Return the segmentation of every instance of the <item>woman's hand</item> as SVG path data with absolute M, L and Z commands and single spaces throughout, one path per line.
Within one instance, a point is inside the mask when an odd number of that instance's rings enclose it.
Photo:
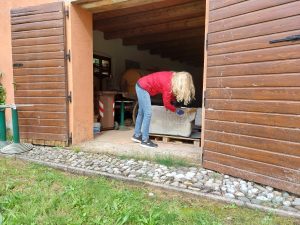
M 180 116 L 184 115 L 184 111 L 181 109 L 177 108 L 175 112 L 176 114 Z

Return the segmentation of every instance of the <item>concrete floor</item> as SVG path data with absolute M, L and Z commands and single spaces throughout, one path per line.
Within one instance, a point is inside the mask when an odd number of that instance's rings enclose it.
M 157 156 L 170 156 L 176 158 L 182 159 L 186 161 L 200 165 L 201 163 L 201 151 L 200 147 L 196 147 L 191 144 L 171 143 L 155 142 L 159 145 L 158 148 L 151 149 L 140 147 L 139 143 L 135 143 L 130 139 L 133 134 L 133 128 L 127 128 L 130 130 L 123 130 L 125 131 L 117 130 L 105 131 L 101 132 L 101 134 L 96 136 L 94 140 L 83 143 L 77 146 L 83 151 L 99 153 L 107 153 L 115 155 L 123 156 L 138 157 L 146 157 L 153 158 Z

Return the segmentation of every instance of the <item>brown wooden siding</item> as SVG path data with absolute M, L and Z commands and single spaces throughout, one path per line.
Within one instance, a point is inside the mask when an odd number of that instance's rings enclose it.
M 208 39 L 206 91 L 206 100 L 203 163 L 204 167 L 272 186 L 295 193 L 300 194 L 300 41 L 271 44 L 268 41 L 294 35 L 300 35 L 300 1 L 294 0 L 268 0 L 264 1 L 256 0 L 210 0 Z
M 20 134 L 22 139 L 39 144 L 59 144 L 68 145 L 68 111 L 66 97 L 67 84 L 65 62 L 65 48 L 64 7 L 63 2 L 59 2 L 11 10 L 12 41 L 13 63 L 21 63 L 22 67 L 14 67 L 15 97 L 16 104 L 32 104 L 35 106 L 27 107 L 20 107 L 19 112 Z

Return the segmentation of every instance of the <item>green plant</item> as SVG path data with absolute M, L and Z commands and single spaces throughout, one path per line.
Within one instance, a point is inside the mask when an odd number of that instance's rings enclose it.
M 188 167 L 193 166 L 192 164 L 188 162 L 183 159 L 177 158 L 169 155 L 163 156 L 159 155 L 155 155 L 155 157 L 147 156 L 126 155 L 125 155 L 119 155 L 117 157 L 123 160 L 132 160 L 130 159 L 138 160 L 154 162 L 158 164 L 163 165 L 170 167 L 172 166 L 175 167 Z
M 162 156 L 156 155 L 154 160 L 156 163 L 170 167 L 172 166 L 175 167 L 188 167 L 193 166 L 190 163 L 182 159 L 173 157 L 169 155 L 165 156 Z
M 71 148 L 75 153 L 79 153 L 81 150 L 82 149 L 78 146 L 72 146 Z
M 6 91 L 4 87 L 1 82 L 1 79 L 0 81 L 0 104 L 5 104 L 6 96 Z M 3 74 L 4 73 L 0 72 L 0 78 L 2 78 Z
M 13 137 L 11 129 L 7 128 L 7 141 L 13 141 Z

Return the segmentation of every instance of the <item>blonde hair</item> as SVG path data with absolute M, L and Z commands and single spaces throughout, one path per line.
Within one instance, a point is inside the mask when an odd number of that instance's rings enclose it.
M 195 100 L 195 90 L 192 77 L 190 73 L 186 72 L 174 72 L 173 75 L 171 83 L 172 88 L 172 92 L 178 102 L 182 102 L 186 105 L 190 103 L 194 98 Z

